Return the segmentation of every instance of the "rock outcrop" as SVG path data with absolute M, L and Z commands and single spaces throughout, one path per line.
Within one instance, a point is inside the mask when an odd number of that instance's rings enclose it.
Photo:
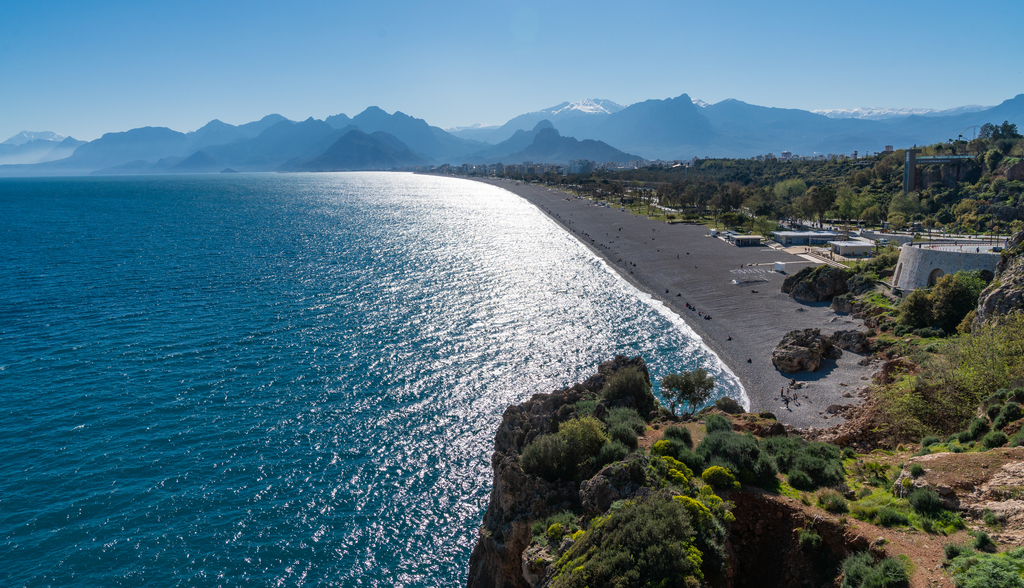
M 773 364 L 781 371 L 787 373 L 794 373 L 802 371 L 815 371 L 819 369 L 823 358 L 838 359 L 842 353 L 840 349 L 834 346 L 830 338 L 821 335 L 819 329 L 806 329 L 792 331 L 784 336 L 779 345 L 773 350 L 772 357 Z
M 524 447 L 538 436 L 555 432 L 559 423 L 576 417 L 574 405 L 586 395 L 598 393 L 608 377 L 621 369 L 633 366 L 649 380 L 649 375 L 643 359 L 619 356 L 598 366 L 598 373 L 581 383 L 547 394 L 537 394 L 523 404 L 510 406 L 505 412 L 495 437 L 495 449 L 491 461 L 494 474 L 493 490 L 471 558 L 467 585 L 471 588 L 530 588 L 524 574 L 522 555 L 531 542 L 533 521 L 568 510 L 581 508 L 581 495 L 593 505 L 601 503 L 632 483 L 632 471 L 628 466 L 622 471 L 601 471 L 604 481 L 593 483 L 587 492 L 581 492 L 573 481 L 552 482 L 524 473 L 520 466 L 520 456 Z
M 991 284 L 981 293 L 975 319 L 972 326 L 976 328 L 1007 314 L 1024 311 L 1024 230 L 1012 237 L 997 266 L 995 277 Z
M 647 458 L 639 454 L 633 454 L 626 461 L 609 464 L 596 475 L 582 484 L 579 491 L 580 501 L 585 511 L 590 514 L 598 514 L 608 510 L 615 501 L 634 495 L 643 487 L 646 481 L 645 471 L 648 464 Z
M 849 291 L 848 281 L 851 277 L 850 271 L 826 265 L 822 266 L 805 268 L 785 279 L 781 291 L 788 294 L 795 299 L 807 302 L 813 302 L 830 301 L 836 296 L 844 294 Z
M 830 340 L 833 346 L 843 350 L 849 350 L 855 353 L 867 353 L 870 349 L 870 345 L 866 333 L 849 330 L 843 330 L 835 332 L 831 335 Z

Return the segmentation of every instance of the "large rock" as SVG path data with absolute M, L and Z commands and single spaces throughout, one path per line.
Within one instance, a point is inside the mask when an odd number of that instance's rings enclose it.
M 786 335 L 772 353 L 773 364 L 781 371 L 787 373 L 794 373 L 802 371 L 816 371 L 820 366 L 823 358 L 838 359 L 842 353 L 840 349 L 834 346 L 829 338 L 821 335 L 819 329 L 806 329 L 792 331 Z
M 850 272 L 840 268 L 825 265 L 816 267 L 808 267 L 786 278 L 782 287 L 782 292 L 788 294 L 795 299 L 807 302 L 831 301 L 835 296 L 844 294 L 849 291 L 848 282 L 851 276 Z
M 539 435 L 556 432 L 559 423 L 576 417 L 575 403 L 600 391 L 606 379 L 620 369 L 634 367 L 649 379 L 647 368 L 642 358 L 619 357 L 601 364 L 597 373 L 582 383 L 548 394 L 537 394 L 523 404 L 510 406 L 505 412 L 495 437 L 495 450 L 491 460 L 494 474 L 494 481 L 489 503 L 471 558 L 467 585 L 471 588 L 527 588 L 531 585 L 524 576 L 522 554 L 532 541 L 532 521 L 568 510 L 580 508 L 580 491 L 574 481 L 549 482 L 521 471 L 519 458 L 524 447 Z
M 980 295 L 976 317 L 972 326 L 976 328 L 1010 313 L 1024 311 L 1024 230 L 1012 237 L 997 266 L 995 277 L 991 283 Z
M 836 347 L 843 350 L 849 350 L 855 353 L 864 353 L 870 350 L 870 345 L 866 333 L 848 330 L 834 332 L 830 338 L 831 343 Z
M 596 475 L 582 484 L 579 491 L 580 501 L 585 511 L 591 514 L 601 513 L 609 509 L 613 502 L 633 495 L 642 487 L 647 484 L 646 474 L 647 460 L 646 456 L 634 453 L 625 461 L 612 463 L 604 468 Z
M 1008 168 L 1006 171 L 1005 176 L 1008 181 L 1024 181 L 1024 161 L 1021 161 Z

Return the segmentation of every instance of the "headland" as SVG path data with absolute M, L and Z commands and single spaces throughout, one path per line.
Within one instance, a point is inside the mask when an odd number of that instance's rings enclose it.
M 839 360 L 825 360 L 818 372 L 783 373 L 773 365 L 770 354 L 786 333 L 797 329 L 818 328 L 825 336 L 836 331 L 856 329 L 861 322 L 834 311 L 825 303 L 811 304 L 797 301 L 780 291 L 785 275 L 774 271 L 775 262 L 785 262 L 788 275 L 816 262 L 800 255 L 766 246 L 738 247 L 711 235 L 704 225 L 660 222 L 601 205 L 546 186 L 498 179 L 477 180 L 508 190 L 533 204 L 577 238 L 638 289 L 645 291 L 680 316 L 739 378 L 751 403 L 747 410 L 773 412 L 781 422 L 796 428 L 824 428 L 839 424 L 842 418 L 826 413 L 828 406 L 854 403 L 876 369 L 860 364 L 865 357 L 846 350 Z M 785 406 L 779 394 L 795 380 L 798 400 Z

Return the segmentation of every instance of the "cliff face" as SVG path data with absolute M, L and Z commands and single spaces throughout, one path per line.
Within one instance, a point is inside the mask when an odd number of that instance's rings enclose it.
M 1014 312 L 1024 311 L 1024 230 L 1014 235 L 999 261 L 994 280 L 980 295 L 976 318 L 973 323 L 973 327 L 978 327 L 998 317 Z
M 471 588 L 530 588 L 522 570 L 522 554 L 531 542 L 531 526 L 533 521 L 567 510 L 578 510 L 581 506 L 580 492 L 574 482 L 551 482 L 522 473 L 518 459 L 524 447 L 538 436 L 555 432 L 559 423 L 573 418 L 576 413 L 574 405 L 586 395 L 598 393 L 609 376 L 626 367 L 634 367 L 650 380 L 643 358 L 629 358 L 619 356 L 600 365 L 598 373 L 581 383 L 547 394 L 536 394 L 529 401 L 507 408 L 495 437 L 495 450 L 492 456 L 494 482 L 489 503 L 471 559 L 467 586 Z

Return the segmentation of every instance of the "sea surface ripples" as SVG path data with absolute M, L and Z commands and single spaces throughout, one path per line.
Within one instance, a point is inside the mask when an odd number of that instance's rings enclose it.
M 370 173 L 339 174 L 0 180 L 0 444 L 0 576 L 8 586 L 262 586 L 293 585 L 436 586 L 462 584 L 492 480 L 489 462 L 493 435 L 506 406 L 584 378 L 614 354 L 644 355 L 654 376 L 703 365 L 720 380 L 719 393 L 740 397 L 740 385 L 677 317 L 624 282 L 588 250 L 530 205 L 508 192 L 483 184 L 447 178 Z

